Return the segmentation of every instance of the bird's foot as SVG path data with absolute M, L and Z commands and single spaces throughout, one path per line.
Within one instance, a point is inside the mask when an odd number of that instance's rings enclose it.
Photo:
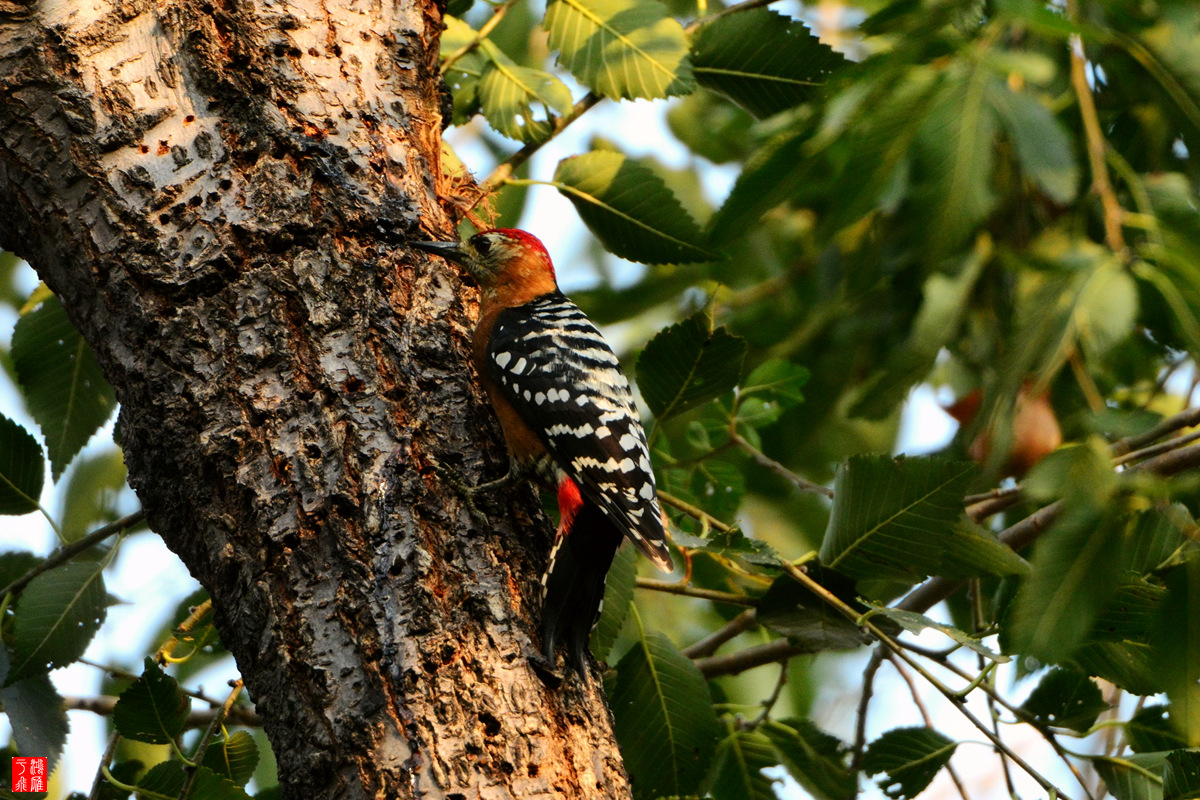
M 459 494 L 472 518 L 482 526 L 488 525 L 490 521 L 486 514 L 481 511 L 476 503 L 476 499 L 479 495 L 490 492 L 505 485 L 516 477 L 517 472 L 516 468 L 511 468 L 509 473 L 498 479 L 474 486 L 469 485 L 461 474 L 456 470 L 442 463 L 432 456 L 425 456 L 441 478 Z

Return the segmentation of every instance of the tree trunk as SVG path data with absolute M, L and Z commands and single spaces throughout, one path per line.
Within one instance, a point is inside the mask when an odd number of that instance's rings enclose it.
M 59 297 L 96 352 L 121 401 L 121 432 L 130 478 L 153 526 L 212 595 L 223 642 L 233 652 L 277 754 L 284 797 L 567 798 L 629 796 L 598 681 L 546 688 L 527 660 L 549 533 L 528 489 L 488 498 L 495 525 L 479 526 L 433 466 L 435 458 L 475 481 L 501 474 L 507 463 L 466 364 L 474 295 L 454 271 L 403 247 L 405 239 L 450 234 L 454 220 L 439 167 L 440 117 L 436 42 L 442 11 L 422 3 L 202 0 L 0 0 L 0 243 L 27 259 Z

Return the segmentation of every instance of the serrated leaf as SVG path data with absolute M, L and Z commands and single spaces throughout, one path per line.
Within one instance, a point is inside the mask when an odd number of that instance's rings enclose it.
M 247 731 L 236 731 L 226 739 L 211 742 L 205 753 L 203 765 L 218 775 L 231 781 L 239 787 L 245 786 L 252 776 L 259 760 L 258 749 L 252 736 Z
M 1167 571 L 1164 578 L 1167 591 L 1152 638 L 1157 669 L 1171 702 L 1172 721 L 1192 746 L 1200 745 L 1200 558 L 1191 558 Z
M 852 457 L 838 467 L 833 506 L 820 553 L 822 563 L 852 577 L 914 581 L 937 570 L 943 559 L 942 543 L 962 515 L 962 498 L 976 471 L 975 464 L 932 457 L 913 458 L 864 455 Z
M 73 468 L 63 500 L 60 528 L 65 541 L 74 541 L 91 532 L 95 527 L 115 521 L 117 517 L 117 501 L 126 484 L 127 476 L 121 451 L 114 447 L 95 456 L 81 461 Z
M 1086 675 L 1068 670 L 1056 669 L 1045 675 L 1021 707 L 1044 725 L 1066 728 L 1082 733 L 1090 729 L 1100 714 L 1109 709 L 1098 686 Z
M 1110 793 L 1118 800 L 1163 800 L 1162 784 L 1160 779 L 1167 753 L 1146 753 L 1119 758 L 1096 756 L 1092 758 L 1092 765 L 1103 780 Z
M 615 98 L 662 98 L 692 92 L 695 84 L 689 57 L 687 38 L 681 25 L 669 15 L 665 6 L 655 0 L 553 0 L 547 7 L 544 25 L 549 34 L 549 47 L 559 51 L 559 61 L 581 82 L 598 93 Z
M 870 744 L 863 756 L 861 764 L 863 770 L 869 774 L 887 773 L 887 778 L 878 783 L 888 797 L 896 799 L 903 798 L 914 798 L 928 786 L 939 771 L 947 765 L 958 744 L 930 728 L 915 727 L 895 729 L 887 732 Z
M 717 255 L 699 245 L 705 239 L 700 229 L 659 175 L 646 165 L 613 151 L 597 150 L 562 160 L 557 167 L 554 179 L 560 191 L 574 206 L 587 226 L 609 251 L 628 260 L 650 264 L 683 263 L 713 260 Z
M 754 427 L 762 427 L 776 422 L 785 410 L 799 405 L 804 400 L 801 388 L 810 378 L 809 370 L 781 359 L 772 359 L 756 367 L 738 388 L 738 421 Z
M 1144 707 L 1122 726 L 1126 742 L 1135 753 L 1141 753 L 1172 750 L 1187 747 L 1188 743 L 1175 728 L 1169 718 L 1169 707 L 1161 704 L 1153 704 Z
M 27 551 L 8 551 L 0 554 L 0 589 L 4 588 L 23 576 L 43 561 L 41 557 Z
M 1002 576 L 1027 574 L 1030 570 L 1030 565 L 1010 548 L 1003 544 L 987 529 L 963 517 L 952 529 L 950 533 L 944 540 L 943 560 L 935 574 L 957 580 L 989 575 Z
M 1182 749 L 1171 752 L 1166 758 L 1163 774 L 1163 800 L 1193 800 L 1200 797 L 1200 751 Z
M 963 646 L 995 663 L 1007 663 L 1011 658 L 995 652 L 966 632 L 952 626 L 938 622 L 922 614 L 901 609 L 889 607 L 876 603 L 872 603 L 872 615 L 877 614 L 893 621 L 910 633 L 919 634 L 926 630 L 935 630 L 949 638 L 956 643 Z
M 136 793 L 137 800 L 177 800 L 186 781 L 186 775 L 182 762 L 170 760 L 161 762 L 148 770 L 138 782 Z
M 652 413 L 660 421 L 706 403 L 730 391 L 737 385 L 746 348 L 745 340 L 730 334 L 723 328 L 712 329 L 705 314 L 701 313 L 661 331 L 647 344 L 637 362 L 638 386 Z
M 694 663 L 680 653 L 664 635 L 642 629 L 639 621 L 639 639 L 618 664 L 616 678 L 609 696 L 614 718 L 614 732 L 619 743 L 637 800 L 649 800 L 664 796 L 695 794 L 707 771 L 719 731 L 707 684 Z
M 44 480 L 44 462 L 41 448 L 36 439 L 22 427 L 5 416 L 0 415 L 0 515 L 21 515 L 37 510 Z
M 490 42 L 485 41 L 482 50 L 490 59 L 483 71 L 476 90 L 484 116 L 496 131 L 507 137 L 524 142 L 542 141 L 551 133 L 551 124 L 545 119 L 535 119 L 532 104 L 537 102 L 560 113 L 568 111 L 572 105 L 570 91 L 558 78 L 544 71 L 518 65 L 506 56 Z
M 102 576 L 103 563 L 68 563 L 44 573 L 33 579 L 21 594 L 21 604 L 15 620 L 12 642 L 13 666 L 7 679 L 8 683 L 67 665 L 81 656 L 106 616 L 108 599 Z
M 749 538 L 736 529 L 713 533 L 708 539 L 700 539 L 693 549 L 730 559 L 740 559 L 759 566 L 776 566 L 779 562 L 779 556 L 773 548 L 765 542 Z M 681 539 L 680 544 L 691 546 Z
M 709 792 L 715 800 L 777 800 L 774 788 L 775 780 L 764 775 L 762 770 L 777 765 L 779 760 L 768 738 L 758 731 L 750 730 L 737 730 L 730 720 L 726 725 L 727 735 L 718 745 L 715 753 Z
M 1104 606 L 1089 635 L 1089 641 L 1130 641 L 1147 642 L 1167 592 L 1162 587 L 1143 580 L 1123 580 L 1118 586 L 1112 599 Z
M 848 765 L 849 749 L 837 738 L 825 733 L 806 719 L 787 719 L 779 721 L 768 719 L 759 728 L 772 742 L 780 756 L 782 764 L 794 779 L 818 800 L 843 800 L 854 795 L 858 785 L 855 775 Z
M 1054 201 L 1065 205 L 1075 198 L 1079 184 L 1079 166 L 1076 160 L 1072 140 L 1064 128 L 1043 104 L 1027 92 L 1014 92 L 997 81 L 988 85 L 988 100 L 1013 148 L 1022 169 Z
M 13 739 L 20 754 L 47 756 L 47 775 L 53 772 L 62 753 L 70 727 L 63 701 L 47 675 L 36 675 L 0 688 L 0 704 L 11 726 Z M 10 666 L 10 658 L 6 647 L 0 644 L 0 683 L 5 683 Z
M 1078 648 L 1065 664 L 1087 674 L 1102 678 L 1136 695 L 1151 695 L 1163 690 L 1153 659 L 1150 645 L 1138 642 L 1123 641 L 1119 642 L 1089 642 Z
M 164 673 L 153 658 L 146 656 L 143 674 L 119 696 L 113 715 L 113 721 L 117 730 L 123 737 L 151 744 L 166 744 L 172 741 L 183 731 L 190 709 L 190 702 L 180 689 L 175 679 Z
M 90 348 L 68 319 L 58 299 L 53 297 L 45 300 L 36 308 L 21 316 L 14 329 L 11 354 L 18 378 L 31 413 L 41 428 L 47 446 L 54 479 L 58 478 L 71 460 L 110 416 L 116 404 L 112 388 L 104 377 Z
M 701 27 L 693 37 L 692 58 L 696 81 L 703 86 L 726 96 L 761 119 L 799 104 L 810 96 L 814 87 L 825 84 L 832 72 L 847 64 L 845 57 L 824 44 L 801 23 L 763 7 L 719 17 Z
M 814 594 L 789 575 L 784 574 L 774 580 L 758 602 L 756 616 L 758 623 L 788 638 L 789 642 L 810 652 L 851 649 L 859 647 L 870 640 L 859 627 Z M 853 584 L 842 577 L 840 586 L 832 582 L 840 576 L 828 571 L 818 579 L 822 585 L 853 605 L 857 605 L 853 590 Z
M 612 648 L 628 616 L 635 586 L 638 557 L 638 550 L 633 547 L 627 546 L 619 548 L 606 576 L 605 589 L 600 616 L 591 635 L 590 644 L 593 655 L 601 662 L 606 662 Z
M 1035 545 L 1032 562 L 1032 571 L 1016 595 L 1011 616 L 1011 635 L 1014 649 L 1048 663 L 1056 663 L 1068 657 L 1089 633 L 1102 610 L 1116 591 L 1120 567 L 1113 555 L 1120 546 L 1120 531 L 1117 522 L 1097 508 L 1076 508 L 1068 507 Z
M 1186 540 L 1184 533 L 1193 523 L 1190 514 L 1184 505 L 1178 503 L 1170 506 L 1160 507 L 1136 514 L 1133 518 L 1123 548 L 1123 559 L 1124 568 L 1139 575 L 1143 575 L 1166 567 Z

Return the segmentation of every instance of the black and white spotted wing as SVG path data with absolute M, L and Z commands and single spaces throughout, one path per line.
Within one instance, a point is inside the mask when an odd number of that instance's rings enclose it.
M 557 291 L 520 306 L 506 309 L 498 315 L 486 352 L 488 374 L 521 416 L 537 432 L 559 467 L 579 485 L 582 495 L 596 504 L 660 568 L 669 572 L 673 565 L 666 545 L 648 447 L 627 380 L 614 353 L 591 322 L 573 302 Z

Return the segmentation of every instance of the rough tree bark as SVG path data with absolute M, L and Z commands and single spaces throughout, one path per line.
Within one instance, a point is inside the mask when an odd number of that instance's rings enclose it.
M 26 258 L 60 298 L 95 350 L 121 401 L 121 430 L 130 477 L 151 523 L 212 595 L 222 640 L 234 654 L 277 754 L 284 797 L 624 797 L 629 791 L 598 684 L 545 688 L 526 660 L 549 533 L 529 490 L 491 508 L 497 524 L 479 527 L 431 465 L 431 456 L 477 480 L 505 469 L 490 415 L 481 405 L 464 358 L 474 296 L 447 267 L 407 250 L 404 239 L 454 228 L 439 170 L 440 123 L 436 41 L 442 13 L 433 3 L 306 0 L 0 0 L 0 244 Z

